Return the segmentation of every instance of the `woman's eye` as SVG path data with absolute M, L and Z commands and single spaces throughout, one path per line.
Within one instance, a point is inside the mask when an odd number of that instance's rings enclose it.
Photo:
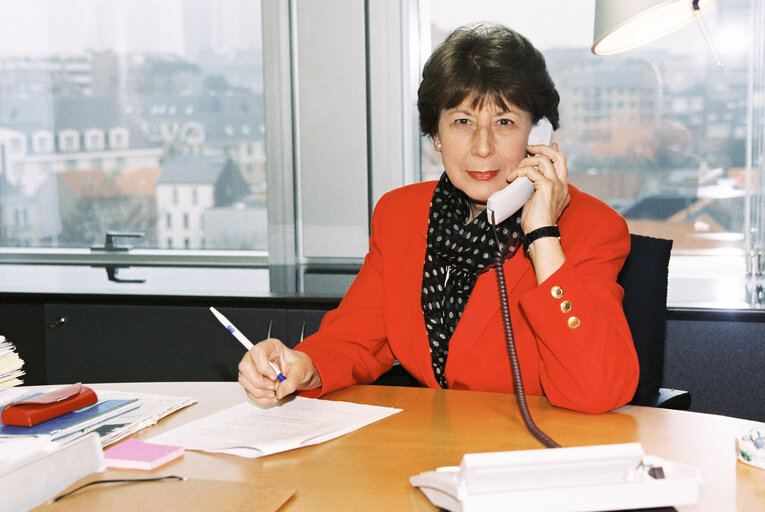
M 514 123 L 512 120 L 508 119 L 500 119 L 498 122 L 499 126 L 510 126 L 514 124 Z
M 468 126 L 470 123 L 471 122 L 467 119 L 458 119 L 454 122 L 458 125 L 463 126 Z

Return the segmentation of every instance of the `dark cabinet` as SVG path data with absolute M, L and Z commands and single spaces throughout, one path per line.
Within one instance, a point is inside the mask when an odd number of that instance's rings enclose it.
M 285 342 L 288 346 L 293 347 L 305 337 L 309 336 L 317 331 L 323 318 L 327 310 L 315 310 L 289 309 L 287 316 L 287 324 L 288 336 Z
M 44 311 L 47 377 L 48 383 L 88 382 L 236 380 L 238 363 L 245 353 L 244 347 L 217 321 L 207 307 L 146 305 L 45 304 Z M 283 338 L 287 332 L 287 310 L 262 308 L 230 308 L 220 307 L 220 311 L 254 343 L 265 338 L 270 328 L 272 336 Z
M 161 304 L 143 298 L 120 302 L 46 301 L 44 297 L 19 298 L 0 298 L 0 334 L 6 335 L 15 345 L 25 364 L 25 383 L 30 385 L 71 383 L 75 382 L 232 381 L 237 379 L 239 362 L 245 353 L 245 348 L 215 319 L 206 303 L 195 299 Z M 322 319 L 332 303 L 307 305 L 285 302 L 253 302 L 242 304 L 229 300 L 214 305 L 255 344 L 270 335 L 293 347 L 303 338 L 317 331 Z
M 8 340 L 14 344 L 19 355 L 24 361 L 24 370 L 26 374 L 22 378 L 27 385 L 38 385 L 47 383 L 45 371 L 46 361 L 44 342 L 45 331 L 43 324 L 43 306 L 39 303 L 15 298 L 11 301 L 0 301 L 0 334 L 6 336 Z

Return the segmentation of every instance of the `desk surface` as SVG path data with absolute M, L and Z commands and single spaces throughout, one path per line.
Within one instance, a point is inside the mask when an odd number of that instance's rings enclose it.
M 539 444 L 525 429 L 513 396 L 494 393 L 377 386 L 357 386 L 331 394 L 330 399 L 403 408 L 402 412 L 350 434 L 322 444 L 256 459 L 187 451 L 183 458 L 148 473 L 153 476 L 176 474 L 199 479 L 251 482 L 255 485 L 287 487 L 297 491 L 283 511 L 375 510 L 386 511 L 397 510 L 435 511 L 421 492 L 409 484 L 410 476 L 442 466 L 458 465 L 464 453 L 541 448 Z M 639 441 L 647 454 L 697 466 L 703 473 L 699 504 L 691 507 L 678 507 L 678 511 L 765 511 L 765 471 L 736 461 L 734 439 L 756 425 L 763 428 L 765 424 L 722 416 L 630 406 L 603 415 L 590 415 L 552 407 L 542 397 L 529 397 L 530 410 L 537 424 L 563 447 Z M 242 401 L 245 397 L 237 383 L 141 383 L 96 385 L 97 389 L 106 389 L 193 396 L 199 403 L 178 412 L 136 435 L 144 439 Z M 45 510 L 72 510 L 65 500 Z M 124 471 L 107 471 L 101 478 L 128 476 Z M 170 503 L 164 503 L 162 510 L 174 510 Z

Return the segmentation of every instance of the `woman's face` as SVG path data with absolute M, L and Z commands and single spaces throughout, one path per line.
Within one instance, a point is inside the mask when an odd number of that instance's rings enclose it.
M 489 196 L 507 185 L 507 177 L 526 155 L 526 147 L 532 123 L 530 114 L 507 102 L 508 110 L 488 102 L 481 106 L 475 108 L 471 106 L 472 98 L 468 97 L 455 108 L 441 111 L 437 134 L 434 138 L 436 149 L 441 152 L 444 168 L 451 182 L 471 199 L 474 216 L 484 210 Z

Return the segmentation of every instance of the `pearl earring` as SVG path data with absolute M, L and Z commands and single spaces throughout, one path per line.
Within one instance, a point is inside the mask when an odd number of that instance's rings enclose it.
M 442 148 L 442 144 L 439 142 L 437 142 L 435 146 L 437 150 L 441 150 Z

